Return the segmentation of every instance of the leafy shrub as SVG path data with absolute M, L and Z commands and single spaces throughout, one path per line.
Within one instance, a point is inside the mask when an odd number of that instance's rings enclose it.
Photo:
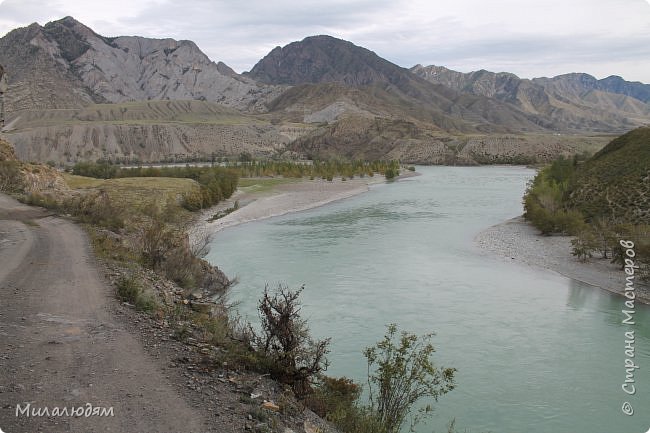
M 140 293 L 141 289 L 135 279 L 131 277 L 121 277 L 117 284 L 117 295 L 120 300 L 125 302 L 134 303 Z
M 356 404 L 348 407 L 340 406 L 333 412 L 328 414 L 326 419 L 334 424 L 341 431 L 348 433 L 390 433 L 386 426 L 379 417 L 366 406 Z
M 74 165 L 71 172 L 75 175 L 97 178 L 106 179 L 114 178 L 118 171 L 117 167 L 106 161 L 100 161 L 95 163 L 91 162 L 80 162 Z
M 385 177 L 387 180 L 391 180 L 395 178 L 395 177 L 399 175 L 399 171 L 396 169 L 392 167 L 390 167 L 385 170 Z
M 441 396 L 454 389 L 455 368 L 439 368 L 434 365 L 432 357 L 435 350 L 430 341 L 434 334 L 427 334 L 421 337 L 405 332 L 398 333 L 396 324 L 390 324 L 384 339 L 372 347 L 366 348 L 364 354 L 367 360 L 369 375 L 368 379 L 369 405 L 370 412 L 376 415 L 388 433 L 398 433 L 416 403 L 423 398 L 431 398 L 436 401 Z M 415 414 L 411 422 L 412 427 L 432 412 L 431 406 L 427 405 Z
M 404 332 L 398 333 L 397 325 L 389 325 L 387 333 L 382 341 L 364 351 L 368 365 L 369 404 L 360 403 L 361 387 L 349 379 L 322 377 L 311 395 L 305 399 L 305 403 L 313 410 L 333 423 L 342 431 L 349 433 L 396 433 L 402 430 L 406 418 L 412 411 L 415 404 L 423 398 L 431 398 L 435 400 L 453 389 L 455 369 L 434 367 L 432 356 L 435 350 L 430 342 L 432 333 L 420 337 Z M 432 412 L 432 406 L 428 405 L 412 416 L 411 429 Z
M 192 212 L 200 210 L 203 208 L 203 196 L 200 188 L 196 188 L 191 191 L 187 192 L 182 195 L 181 204 L 187 210 Z
M 533 181 L 529 185 L 524 200 L 525 217 L 530 221 L 544 234 L 560 233 L 567 234 L 576 234 L 585 228 L 584 218 L 581 212 L 575 209 L 567 208 L 565 202 L 575 170 L 575 166 L 571 160 L 561 157 L 540 171 Z

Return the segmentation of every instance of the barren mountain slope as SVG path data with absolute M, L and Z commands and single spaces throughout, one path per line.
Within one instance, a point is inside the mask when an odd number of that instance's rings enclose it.
M 217 156 L 236 156 L 245 151 L 262 158 L 289 152 L 322 157 L 398 158 L 412 162 L 449 163 L 504 162 L 546 160 L 549 154 L 570 153 L 575 142 L 566 133 L 585 137 L 590 144 L 601 141 L 594 133 L 612 133 L 648 121 L 650 110 L 642 99 L 646 85 L 621 81 L 614 77 L 594 83 L 586 79 L 559 78 L 546 85 L 509 74 L 493 74 L 483 70 L 469 75 L 432 67 L 409 71 L 375 55 L 372 51 L 329 36 L 315 36 L 274 49 L 249 72 L 240 76 L 226 65 L 210 61 L 193 42 L 135 37 L 106 38 L 69 17 L 40 26 L 36 24 L 13 31 L 0 40 L 0 62 L 6 64 L 10 87 L 7 96 L 6 138 L 14 144 L 20 159 L 71 163 L 102 158 L 120 161 L 155 161 Z
M 317 85 L 334 83 L 372 94 L 383 93 L 380 97 L 390 100 L 393 118 L 404 112 L 422 112 L 421 119 L 432 123 L 432 127 L 437 127 L 452 132 L 483 133 L 499 133 L 516 131 L 543 132 L 546 127 L 535 116 L 500 101 L 479 95 L 465 94 L 441 85 L 436 85 L 380 57 L 371 51 L 343 40 L 321 35 L 306 38 L 283 47 L 277 47 L 255 65 L 247 75 L 260 81 L 272 84 L 288 84 L 292 85 L 309 84 Z
M 82 160 L 94 160 L 104 157 L 114 161 L 140 161 L 183 160 L 189 157 L 236 156 L 246 151 L 257 157 L 268 157 L 283 149 L 290 141 L 312 129 L 309 125 L 286 123 L 277 126 L 260 116 L 247 115 L 217 104 L 199 101 L 178 101 L 157 101 L 91 105 L 80 109 L 22 111 L 10 121 L 11 131 L 3 135 L 13 144 L 20 159 L 27 161 L 49 161 L 71 163 Z
M 427 80 L 466 93 L 485 96 L 511 104 L 526 112 L 539 117 L 549 129 L 561 131 L 577 131 L 608 132 L 625 131 L 650 121 L 650 105 L 642 99 L 637 99 L 627 94 L 642 95 L 647 85 L 616 80 L 612 77 L 600 81 L 586 74 L 571 74 L 550 78 L 522 79 L 511 73 L 495 73 L 483 70 L 469 73 L 462 73 L 439 66 L 425 66 L 417 65 L 410 71 Z
M 196 99 L 212 101 L 243 109 L 260 109 L 265 99 L 279 94 L 280 88 L 259 84 L 234 72 L 224 64 L 212 62 L 193 42 L 135 37 L 105 38 L 70 17 L 57 21 L 51 22 L 42 27 L 37 24 L 14 30 L 0 40 L 0 64 L 5 65 L 9 76 L 10 89 L 7 107 L 8 112 L 29 108 L 72 108 L 92 102 L 119 102 L 156 99 Z

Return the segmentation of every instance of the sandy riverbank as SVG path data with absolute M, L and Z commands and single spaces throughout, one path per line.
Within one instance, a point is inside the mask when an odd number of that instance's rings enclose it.
M 231 198 L 220 203 L 216 206 L 203 212 L 197 222 L 198 232 L 215 233 L 226 228 L 253 221 L 284 215 L 288 213 L 302 211 L 318 207 L 336 201 L 357 195 L 369 190 L 370 185 L 386 182 L 383 176 L 375 175 L 374 177 L 356 178 L 344 181 L 339 178 L 331 182 L 323 180 L 301 180 L 280 184 L 267 191 L 260 192 L 247 188 L 241 188 L 236 191 Z M 212 222 L 208 221 L 214 214 L 233 206 L 235 202 L 239 203 L 240 209 Z
M 575 279 L 614 293 L 622 294 L 625 286 L 624 273 L 617 265 L 611 264 L 609 260 L 593 258 L 584 264 L 571 254 L 571 236 L 540 236 L 538 231 L 521 217 L 517 217 L 487 229 L 477 235 L 475 241 L 484 251 L 508 261 L 548 269 L 570 278 Z M 644 303 L 650 303 L 650 291 L 648 287 L 635 284 L 638 300 Z

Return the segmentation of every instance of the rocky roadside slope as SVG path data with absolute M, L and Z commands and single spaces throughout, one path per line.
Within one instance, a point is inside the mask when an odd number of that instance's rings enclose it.
M 227 362 L 227 346 L 212 344 L 204 326 L 192 317 L 192 312 L 202 312 L 204 318 L 223 313 L 223 303 L 210 301 L 211 291 L 187 291 L 150 270 L 111 258 L 111 247 L 105 257 L 97 258 L 88 243 L 97 238 L 95 229 L 89 228 L 90 236 L 68 219 L 39 208 L 23 205 L 5 195 L 0 194 L 0 321 L 0 344 L 7 349 L 0 358 L 0 391 L 5 402 L 0 411 L 0 425 L 8 431 L 93 431 L 108 429 L 125 433 L 134 431 L 231 432 L 327 433 L 335 430 L 296 400 L 290 390 L 264 375 L 247 370 L 238 364 Z M 79 407 L 89 403 L 96 407 L 113 407 L 116 415 L 110 418 L 84 417 L 15 417 L 16 405 L 25 406 L 28 401 L 34 407 Z M 149 313 L 139 312 L 130 302 L 118 302 L 115 287 L 126 278 L 135 278 L 159 300 L 161 307 Z M 10 146 L 0 140 L 2 163 L 31 167 L 23 176 L 42 188 L 33 192 L 47 190 L 50 169 L 17 162 Z M 210 287 L 224 287 L 230 282 L 217 268 L 204 269 L 209 276 Z M 106 231 L 105 242 L 118 241 L 119 234 Z
M 240 370 L 226 362 L 216 363 L 215 359 L 219 358 L 223 349 L 201 341 L 193 336 L 193 331 L 185 338 L 179 339 L 176 328 L 165 318 L 154 317 L 138 312 L 130 304 L 114 302 L 110 311 L 138 338 L 146 352 L 173 383 L 178 391 L 188 403 L 202 413 L 211 432 L 224 432 L 333 433 L 337 433 L 335 429 L 297 402 L 285 386 L 272 380 L 266 375 Z M 198 306 L 203 306 L 207 303 L 203 294 L 196 293 L 184 298 L 182 288 L 150 271 L 142 271 L 140 277 L 150 283 L 163 296 L 180 303 L 194 303 Z M 100 268 L 108 281 L 114 284 L 125 275 L 125 271 L 105 261 L 100 261 Z M 191 329 L 192 325 L 188 320 L 187 324 Z

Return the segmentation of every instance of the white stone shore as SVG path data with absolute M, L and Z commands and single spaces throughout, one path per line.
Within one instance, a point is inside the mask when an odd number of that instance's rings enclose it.
M 383 177 L 377 175 L 370 178 L 356 178 L 344 181 L 337 179 L 330 182 L 322 180 L 306 180 L 278 185 L 270 191 L 259 193 L 239 190 L 229 199 L 206 211 L 201 215 L 199 223 L 203 228 L 211 233 L 215 233 L 226 228 L 249 222 L 260 220 L 315 208 L 335 201 L 351 197 L 368 191 L 371 184 L 385 181 Z M 239 209 L 215 221 L 207 221 L 211 216 L 222 210 L 232 207 L 236 201 L 240 203 Z
M 625 287 L 625 272 L 618 266 L 611 263 L 609 259 L 592 258 L 586 262 L 582 262 L 571 254 L 571 236 L 544 236 L 522 217 L 517 217 L 486 229 L 475 237 L 475 241 L 481 249 L 487 253 L 500 257 L 507 261 L 548 269 L 569 278 L 584 282 L 608 291 L 622 295 Z M 647 285 L 641 285 L 639 280 L 635 281 L 636 294 L 640 302 L 650 303 L 650 291 Z

